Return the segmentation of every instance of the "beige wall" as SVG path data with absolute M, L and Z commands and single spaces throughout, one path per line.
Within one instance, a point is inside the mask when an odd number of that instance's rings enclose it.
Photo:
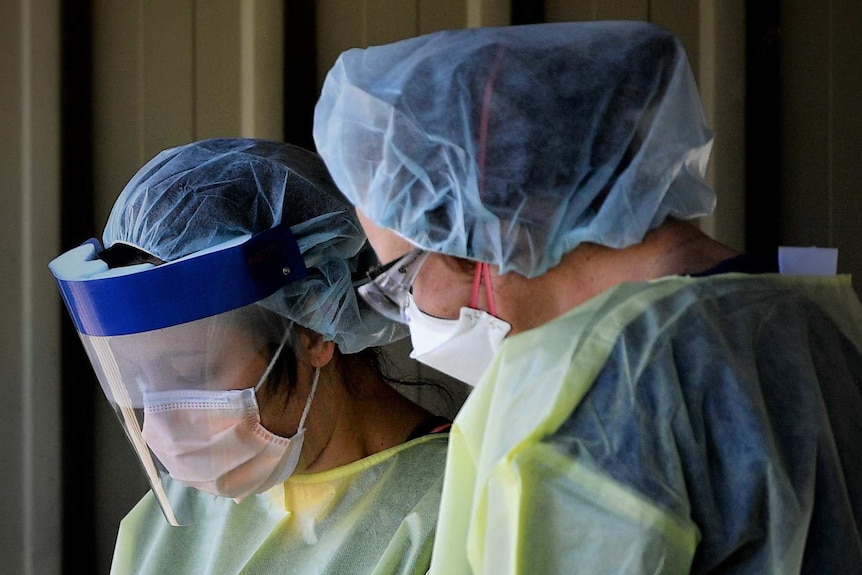
M 0 2 L 0 152 L 0 340 L 0 519 L 0 573 L 30 575 L 59 573 L 61 557 L 60 507 L 61 503 L 60 448 L 59 298 L 46 264 L 58 251 L 60 149 L 59 124 L 59 2 L 55 0 L 25 0 Z

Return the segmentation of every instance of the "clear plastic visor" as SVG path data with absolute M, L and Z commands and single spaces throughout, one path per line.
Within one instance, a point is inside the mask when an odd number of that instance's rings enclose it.
M 292 332 L 289 321 L 268 311 L 258 303 L 210 317 L 174 326 L 133 334 L 113 336 L 95 336 L 79 334 L 105 395 L 115 412 L 142 465 L 147 478 L 167 520 L 174 525 L 190 525 L 207 512 L 210 505 L 234 502 L 186 487 L 178 482 L 159 459 L 146 438 L 148 425 L 152 427 L 147 407 L 164 400 L 165 396 L 195 397 L 197 391 L 250 390 L 242 399 L 256 402 L 260 412 L 264 412 L 266 398 L 284 397 L 284 386 L 291 375 L 284 372 L 294 353 L 285 337 Z M 230 422 L 222 409 L 191 410 L 192 417 L 172 421 L 168 432 L 189 450 L 189 441 L 182 438 L 209 438 L 228 431 L 222 428 Z M 212 445 L 201 443 L 200 451 L 209 450 L 207 457 L 200 457 L 201 464 L 212 468 L 196 468 L 196 475 L 216 480 L 221 469 L 239 464 L 229 444 L 214 452 Z M 261 387 L 256 394 L 253 388 L 260 383 Z M 283 344 L 276 362 L 272 361 Z

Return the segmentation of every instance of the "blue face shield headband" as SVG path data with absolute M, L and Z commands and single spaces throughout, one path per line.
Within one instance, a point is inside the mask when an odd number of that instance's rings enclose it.
M 113 336 L 137 333 L 178 325 L 239 308 L 264 299 L 286 284 L 307 277 L 307 270 L 290 227 L 278 225 L 243 242 L 226 248 L 160 265 L 144 264 L 109 270 L 107 264 L 96 257 L 101 250 L 99 242 L 94 239 L 58 257 L 49 264 L 77 331 L 82 335 L 99 336 Z

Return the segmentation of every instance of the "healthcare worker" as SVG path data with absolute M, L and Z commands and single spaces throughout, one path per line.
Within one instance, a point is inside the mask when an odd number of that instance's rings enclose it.
M 409 324 L 416 358 L 476 385 L 452 427 L 432 574 L 653 573 L 859 573 L 862 568 L 862 309 L 847 277 L 778 274 L 774 262 L 762 263 L 736 252 L 701 233 L 692 220 L 712 212 L 715 194 L 702 180 L 712 140 L 681 42 L 662 28 L 639 22 L 592 22 L 448 31 L 341 54 L 327 76 L 315 111 L 314 140 L 336 183 L 356 206 L 381 262 L 394 262 L 363 289 L 370 304 Z
M 370 309 L 355 293 L 356 284 L 377 261 L 349 205 L 337 191 L 318 155 L 287 144 L 247 139 L 213 139 L 172 148 L 158 154 L 133 177 L 115 203 L 103 235 L 105 249 L 95 239 L 62 255 L 50 264 L 103 389 L 141 461 L 152 489 L 121 523 L 111 572 L 119 574 L 163 573 L 426 573 L 439 505 L 448 423 L 405 398 L 389 384 L 379 366 L 376 347 L 406 336 L 405 328 Z

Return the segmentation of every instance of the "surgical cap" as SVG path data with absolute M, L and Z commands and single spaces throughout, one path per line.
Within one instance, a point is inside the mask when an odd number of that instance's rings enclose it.
M 378 264 L 352 209 L 336 188 L 318 155 L 288 144 L 250 139 L 213 139 L 196 142 L 163 151 L 154 157 L 130 180 L 114 204 L 102 238 L 106 248 L 119 242 L 132 245 L 167 262 L 214 248 L 223 242 L 262 232 L 282 222 L 289 224 L 309 272 L 306 278 L 288 284 L 262 302 L 265 307 L 334 341 L 343 353 L 353 353 L 367 347 L 386 344 L 406 336 L 405 329 L 375 312 L 356 296 L 352 279 Z M 208 284 L 202 279 L 201 290 Z
M 702 181 L 713 137 L 707 129 L 697 89 L 681 43 L 666 30 L 641 22 L 590 22 L 470 29 L 440 32 L 385 45 L 343 52 L 327 75 L 315 110 L 314 131 L 315 144 L 341 191 L 373 222 L 428 250 L 485 262 L 531 277 L 542 274 L 583 241 L 619 249 L 636 243 L 668 217 L 691 219 L 711 213 L 715 203 L 714 192 Z

